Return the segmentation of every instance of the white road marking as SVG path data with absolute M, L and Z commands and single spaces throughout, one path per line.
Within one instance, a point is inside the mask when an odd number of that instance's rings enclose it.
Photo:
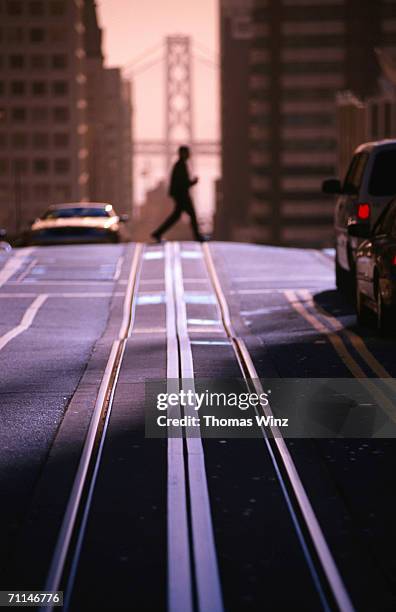
M 99 281 L 81 280 L 65 280 L 67 281 L 59 280 L 25 280 L 24 285 L 40 286 L 41 285 L 58 286 L 73 285 L 80 286 L 78 285 L 87 286 L 95 285 L 106 286 L 113 286 L 115 281 L 105 281 L 97 280 Z M 11 285 L 18 285 L 21 284 L 17 281 L 10 281 L 6 284 Z M 119 281 L 120 284 L 127 284 L 122 282 L 124 281 Z
M 9 279 L 17 273 L 23 265 L 28 256 L 35 250 L 32 248 L 25 248 L 17 252 L 8 259 L 5 265 L 0 271 L 0 287 L 10 280 Z
M 35 298 L 35 299 L 25 312 L 19 324 L 7 333 L 0 337 L 0 351 L 13 339 L 25 331 L 30 327 L 34 320 L 39 310 L 46 300 L 48 296 L 45 294 L 41 294 Z
M 17 283 L 19 283 L 23 281 L 29 274 L 37 263 L 38 261 L 37 259 L 33 259 L 27 267 L 20 275 L 16 280 Z
M 230 290 L 230 294 L 245 295 L 253 295 L 257 294 L 258 295 L 262 294 L 275 293 L 283 293 L 291 288 L 290 286 L 282 288 L 281 287 L 271 288 L 249 289 Z M 293 291 L 300 290 L 307 288 L 306 287 L 292 287 Z M 318 289 L 315 286 L 314 289 Z
M 122 267 L 124 260 L 124 256 L 120 256 L 118 260 L 113 278 L 113 280 L 118 280 L 120 276 Z
M 117 297 L 123 297 L 125 294 L 125 292 L 81 292 L 79 293 L 57 293 L 47 294 L 47 298 L 88 298 L 92 297 L 94 298 Z M 0 299 L 19 298 L 31 298 L 41 294 L 31 292 L 29 293 L 27 292 L 23 293 L 0 293 Z
M 264 274 L 267 274 L 263 272 L 263 276 L 259 277 L 232 277 L 232 282 L 244 283 L 253 282 L 271 283 L 272 282 L 292 282 L 304 280 L 305 281 L 321 281 L 330 282 L 334 283 L 334 275 L 324 275 L 316 276 L 312 275 L 298 276 L 290 276 L 273 278 L 269 278 Z

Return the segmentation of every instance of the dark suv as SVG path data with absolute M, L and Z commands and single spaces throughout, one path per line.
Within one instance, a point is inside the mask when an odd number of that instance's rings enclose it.
M 322 189 L 324 193 L 338 195 L 335 212 L 335 225 L 336 255 L 335 262 L 337 287 L 342 290 L 355 291 L 355 258 L 356 250 L 361 240 L 348 232 L 348 226 L 352 223 L 364 223 L 371 229 L 388 202 L 396 195 L 396 140 L 383 140 L 362 144 L 356 149 L 345 178 L 342 184 L 338 179 L 329 179 L 323 182 Z

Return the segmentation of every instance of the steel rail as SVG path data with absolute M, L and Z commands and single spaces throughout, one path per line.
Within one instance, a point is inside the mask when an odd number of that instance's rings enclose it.
M 212 522 L 202 442 L 201 437 L 187 426 L 184 431 L 186 440 L 184 445 L 181 431 L 168 431 L 168 612 L 183 612 L 194 609 L 194 602 L 199 612 L 223 612 L 222 596 Z M 188 332 L 182 268 L 179 243 L 172 243 L 165 246 L 166 262 L 167 329 L 168 363 L 168 377 L 177 376 L 179 387 L 194 391 L 194 369 L 191 344 Z M 191 406 L 184 406 L 184 415 L 190 415 L 195 409 Z M 177 411 L 172 411 L 172 416 L 181 416 L 181 408 L 177 406 Z M 174 380 L 168 380 L 168 384 L 174 384 Z M 184 559 L 184 567 L 180 564 Z
M 167 592 L 168 608 L 169 612 L 193 612 L 193 605 L 192 572 L 189 539 L 186 474 L 184 458 L 184 450 L 183 433 L 181 427 L 173 427 L 168 429 L 167 452 L 167 580 L 168 588 Z M 172 243 L 166 243 L 165 248 L 165 280 L 166 314 L 167 360 L 167 392 L 171 393 L 179 390 L 180 383 L 179 378 L 180 374 L 179 353 L 176 320 L 176 303 L 173 272 L 174 262 L 174 251 Z M 180 405 L 168 407 L 167 416 L 174 418 L 180 418 L 181 414 Z
M 330 610 L 331 607 L 324 592 L 304 535 L 301 525 L 288 492 L 288 487 L 281 472 L 286 473 L 288 482 L 294 495 L 300 513 L 304 520 L 304 525 L 310 536 L 311 541 L 335 602 L 340 612 L 354 612 L 354 608 L 335 561 L 333 557 L 291 455 L 278 427 L 270 425 L 270 429 L 277 452 L 278 458 L 275 454 L 265 429 L 262 428 L 264 439 L 279 482 L 306 558 L 312 577 L 325 610 Z M 233 328 L 229 308 L 215 266 L 209 245 L 203 243 L 202 248 L 207 269 L 217 300 L 221 319 L 227 335 L 233 347 L 242 372 L 248 385 L 250 380 L 259 395 L 264 392 L 256 369 L 243 339 L 237 336 Z M 261 407 L 266 416 L 273 417 L 270 405 Z
M 113 343 L 100 386 L 86 437 L 84 443 L 78 467 L 75 476 L 52 557 L 44 591 L 58 591 L 60 586 L 76 525 L 78 515 L 83 509 L 83 521 L 86 520 L 88 507 L 81 509 L 83 491 L 87 488 L 89 471 L 93 466 L 93 477 L 96 477 L 104 438 L 106 434 L 108 421 L 111 410 L 114 393 L 124 354 L 127 340 L 132 330 L 134 319 L 135 301 L 142 258 L 143 244 L 137 243 L 134 250 L 124 303 L 123 316 L 118 337 Z M 54 609 L 52 605 L 41 608 L 42 612 Z M 106 416 L 105 424 L 101 433 L 100 431 L 104 416 Z M 92 498 L 92 486 L 88 495 L 87 502 Z M 95 448 L 99 442 L 99 452 L 95 454 Z

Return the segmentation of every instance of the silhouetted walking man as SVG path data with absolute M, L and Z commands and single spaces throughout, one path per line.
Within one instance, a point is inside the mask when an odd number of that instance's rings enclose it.
M 203 237 L 200 234 L 193 203 L 189 193 L 189 189 L 198 182 L 198 178 L 190 179 L 187 163 L 190 155 L 189 147 L 182 145 L 179 149 L 179 159 L 174 165 L 172 170 L 169 190 L 169 194 L 173 199 L 175 203 L 174 211 L 170 215 L 151 235 L 156 241 L 160 241 L 163 234 L 174 224 L 178 221 L 184 211 L 189 215 L 195 240 L 203 241 Z

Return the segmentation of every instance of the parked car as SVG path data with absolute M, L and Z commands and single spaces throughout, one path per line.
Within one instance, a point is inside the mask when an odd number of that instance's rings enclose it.
M 26 243 L 30 245 L 40 245 L 86 243 L 100 242 L 115 243 L 119 242 L 121 238 L 121 232 L 120 225 L 129 219 L 127 215 L 118 216 L 111 205 L 107 203 L 73 203 L 71 204 L 61 204 L 50 206 L 44 214 L 33 222 L 26 236 Z
M 4 228 L 0 228 L 0 254 L 9 253 L 12 249 L 11 245 L 6 241 L 6 237 L 7 233 L 5 229 Z
M 361 240 L 347 231 L 349 224 L 361 223 L 371 229 L 392 197 L 396 196 L 396 140 L 383 140 L 376 142 L 371 142 L 360 145 L 355 151 L 345 178 L 342 184 L 338 179 L 329 179 L 323 182 L 322 189 L 324 193 L 338 195 L 335 211 L 335 234 L 336 248 L 335 267 L 337 287 L 342 290 L 353 291 L 355 287 L 355 263 L 356 251 Z
M 396 197 L 388 205 L 381 215 L 372 229 L 367 225 L 355 223 L 349 225 L 348 230 L 350 236 L 356 238 L 363 239 L 356 252 L 356 305 L 358 321 L 362 324 L 369 323 L 373 311 L 376 315 L 377 327 L 380 331 L 387 331 L 395 328 L 396 312 Z

